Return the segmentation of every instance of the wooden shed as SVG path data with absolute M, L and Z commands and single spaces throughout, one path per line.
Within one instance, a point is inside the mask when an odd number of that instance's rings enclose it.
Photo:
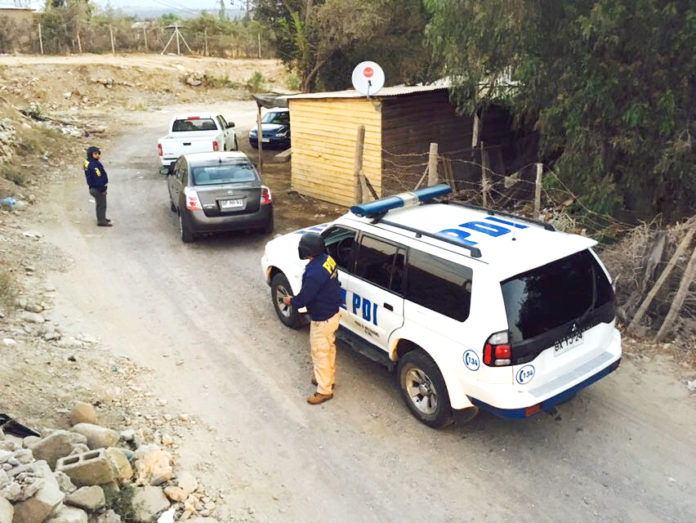
M 300 193 L 337 204 L 348 206 L 354 203 L 356 139 L 359 125 L 365 125 L 363 172 L 380 197 L 412 188 L 423 171 L 431 141 L 438 143 L 440 153 L 451 154 L 471 147 L 473 130 L 471 117 L 459 116 L 450 102 L 447 88 L 436 86 L 417 86 L 413 87 L 388 87 L 381 90 L 378 95 L 369 99 L 353 90 L 323 93 L 302 94 L 287 97 L 291 116 L 292 162 L 291 187 Z

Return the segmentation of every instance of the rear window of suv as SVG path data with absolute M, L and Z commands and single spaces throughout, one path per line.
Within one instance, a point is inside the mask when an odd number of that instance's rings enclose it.
M 614 316 L 614 291 L 604 271 L 590 251 L 585 250 L 511 278 L 501 283 L 507 317 L 511 343 L 525 341 L 556 328 L 574 321 L 580 324 L 610 321 Z

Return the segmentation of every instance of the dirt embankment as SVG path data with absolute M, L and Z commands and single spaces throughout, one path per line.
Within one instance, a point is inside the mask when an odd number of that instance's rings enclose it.
M 165 105 L 195 102 L 208 103 L 249 98 L 246 82 L 259 72 L 267 89 L 284 90 L 284 69 L 277 61 L 221 60 L 150 56 L 134 57 L 89 57 L 62 58 L 40 57 L 0 57 L 0 374 L 1 394 L 0 411 L 42 432 L 69 427 L 68 411 L 78 401 L 85 401 L 96 407 L 101 421 L 105 426 L 133 428 L 146 442 L 162 445 L 175 454 L 180 441 L 191 435 L 189 429 L 196 426 L 195 416 L 168 406 L 166 400 L 153 396 L 148 383 L 157 377 L 126 358 L 113 356 L 102 349 L 97 332 L 80 332 L 70 328 L 66 313 L 55 308 L 56 289 L 47 278 L 48 271 L 67 271 L 73 261 L 68 254 L 43 241 L 42 235 L 28 228 L 28 223 L 56 219 L 44 212 L 48 185 L 58 184 L 80 167 L 86 146 L 96 143 L 104 146 L 129 123 L 129 112 L 155 110 Z M 194 467 L 197 474 L 213 464 L 202 462 Z M 208 500 L 222 501 L 218 493 L 211 492 Z M 226 521 L 221 508 L 214 515 Z

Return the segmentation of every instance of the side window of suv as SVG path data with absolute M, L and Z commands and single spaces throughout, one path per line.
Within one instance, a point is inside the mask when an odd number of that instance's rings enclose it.
M 364 235 L 361 240 L 360 245 L 356 259 L 355 274 L 383 288 L 402 294 L 405 254 L 405 248 Z
M 356 231 L 339 226 L 335 226 L 330 228 L 322 234 L 329 254 L 336 262 L 339 268 L 352 272 L 352 255 Z
M 461 322 L 465 321 L 469 317 L 471 297 L 472 271 L 467 267 L 427 254 L 417 251 L 409 251 L 406 299 L 427 308 Z

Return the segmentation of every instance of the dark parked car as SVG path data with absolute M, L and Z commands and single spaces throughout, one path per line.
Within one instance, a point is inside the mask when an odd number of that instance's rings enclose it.
M 270 189 L 263 185 L 254 165 L 243 152 L 215 152 L 183 155 L 169 168 L 163 166 L 162 173 L 167 175 L 171 211 L 178 213 L 182 242 L 192 242 L 198 234 L 228 231 L 256 229 L 269 234 L 273 229 L 273 218 L 272 199 Z
M 263 148 L 286 148 L 290 147 L 290 114 L 288 109 L 272 109 L 263 116 L 261 121 L 262 125 L 262 144 Z M 258 143 L 257 128 L 255 127 L 250 130 L 249 137 L 249 142 L 252 148 L 258 148 Z

